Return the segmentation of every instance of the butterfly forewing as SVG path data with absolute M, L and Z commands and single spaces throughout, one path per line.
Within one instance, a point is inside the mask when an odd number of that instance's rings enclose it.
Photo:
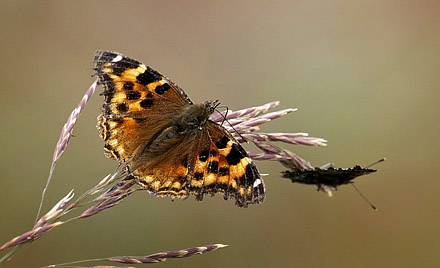
M 172 113 L 178 108 L 192 103 L 186 95 L 180 88 L 158 72 L 147 66 L 135 60 L 126 57 L 119 53 L 104 51 L 97 51 L 95 54 L 95 70 L 100 82 L 104 87 L 105 103 L 103 107 L 104 114 L 115 118 L 120 117 L 127 117 L 142 118 L 149 117 L 156 114 Z
M 104 88 L 105 102 L 102 109 L 102 113 L 98 118 L 98 127 L 101 137 L 105 143 L 104 147 L 107 156 L 123 162 L 130 158 L 144 144 L 161 128 L 168 124 L 170 117 L 181 107 L 192 103 L 181 89 L 176 86 L 164 76 L 136 60 L 126 57 L 120 53 L 105 51 L 96 51 L 95 56 L 95 74 Z

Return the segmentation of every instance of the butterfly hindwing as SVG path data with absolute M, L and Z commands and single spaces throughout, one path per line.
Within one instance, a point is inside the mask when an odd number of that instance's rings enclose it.
M 200 200 L 202 199 L 204 194 L 214 194 L 218 192 L 224 193 L 225 200 L 231 197 L 236 198 L 236 205 L 246 208 L 248 204 L 254 204 L 263 202 L 265 195 L 265 188 L 264 183 L 255 165 L 246 152 L 238 142 L 227 130 L 213 122 L 208 121 L 205 131 L 197 151 L 198 152 L 193 170 L 190 185 L 191 192 Z
M 202 133 L 192 140 L 188 139 L 172 149 L 168 154 L 137 169 L 133 174 L 140 180 L 142 185 L 156 195 L 187 198 L 190 194 L 196 196 L 196 200 L 202 200 L 205 194 L 213 195 L 217 193 L 223 193 L 226 200 L 230 197 L 235 198 L 237 206 L 246 207 L 250 204 L 257 204 L 264 201 L 265 193 L 264 183 L 254 163 L 234 137 L 223 128 L 212 122 L 208 122 L 208 126 Z

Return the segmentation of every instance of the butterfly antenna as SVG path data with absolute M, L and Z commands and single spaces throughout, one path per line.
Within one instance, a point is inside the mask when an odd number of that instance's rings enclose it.
M 354 184 L 355 183 L 351 183 L 351 184 L 353 187 L 364 200 L 373 210 L 377 211 L 378 209 L 366 198 Z
M 226 110 L 225 114 L 222 113 L 217 109 L 218 105 L 213 108 L 223 117 L 223 120 L 221 124 L 222 126 L 225 121 L 226 121 L 242 140 L 247 143 L 248 142 L 234 127 L 227 119 L 227 115 L 229 111 L 229 108 L 227 106 L 223 106 L 227 109 Z
M 221 124 L 222 126 L 225 121 L 227 117 L 229 110 L 228 106 L 224 106 L 226 109 L 226 111 L 224 115 L 221 113 L 220 112 L 220 111 L 216 109 L 216 111 L 220 113 L 222 115 L 223 119 L 222 123 Z
M 376 161 L 365 167 L 368 168 L 372 166 L 385 161 L 386 159 L 387 158 L 383 158 L 381 159 Z

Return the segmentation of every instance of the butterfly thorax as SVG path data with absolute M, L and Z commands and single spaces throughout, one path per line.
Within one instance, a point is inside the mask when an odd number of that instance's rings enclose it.
M 206 101 L 200 104 L 190 105 L 185 106 L 181 111 L 181 112 L 175 115 L 172 120 L 176 127 L 183 132 L 190 131 L 198 130 L 202 130 L 208 120 L 210 115 L 213 113 L 217 101 Z

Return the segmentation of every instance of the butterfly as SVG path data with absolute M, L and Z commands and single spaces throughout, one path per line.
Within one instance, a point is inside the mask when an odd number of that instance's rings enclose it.
M 336 189 L 338 186 L 346 184 L 353 183 L 353 180 L 357 177 L 378 171 L 373 169 L 367 168 L 363 168 L 357 165 L 352 168 L 335 168 L 331 167 L 325 168 L 303 169 L 295 169 L 284 171 L 282 176 L 285 178 L 289 178 L 294 183 L 321 185 L 329 186 Z
M 183 90 L 163 75 L 138 61 L 116 52 L 104 51 L 96 51 L 94 61 L 95 74 L 103 88 L 104 102 L 97 126 L 104 144 L 105 153 L 108 158 L 118 160 L 120 164 L 126 165 L 126 172 L 132 176 L 140 186 L 156 196 L 166 196 L 184 199 L 193 194 L 199 202 L 207 194 L 223 193 L 225 201 L 230 197 L 235 198 L 235 204 L 240 207 L 246 207 L 250 204 L 263 203 L 265 196 L 265 185 L 257 168 L 247 153 L 235 138 L 225 128 L 208 119 L 218 105 L 218 101 L 207 101 L 194 105 Z

